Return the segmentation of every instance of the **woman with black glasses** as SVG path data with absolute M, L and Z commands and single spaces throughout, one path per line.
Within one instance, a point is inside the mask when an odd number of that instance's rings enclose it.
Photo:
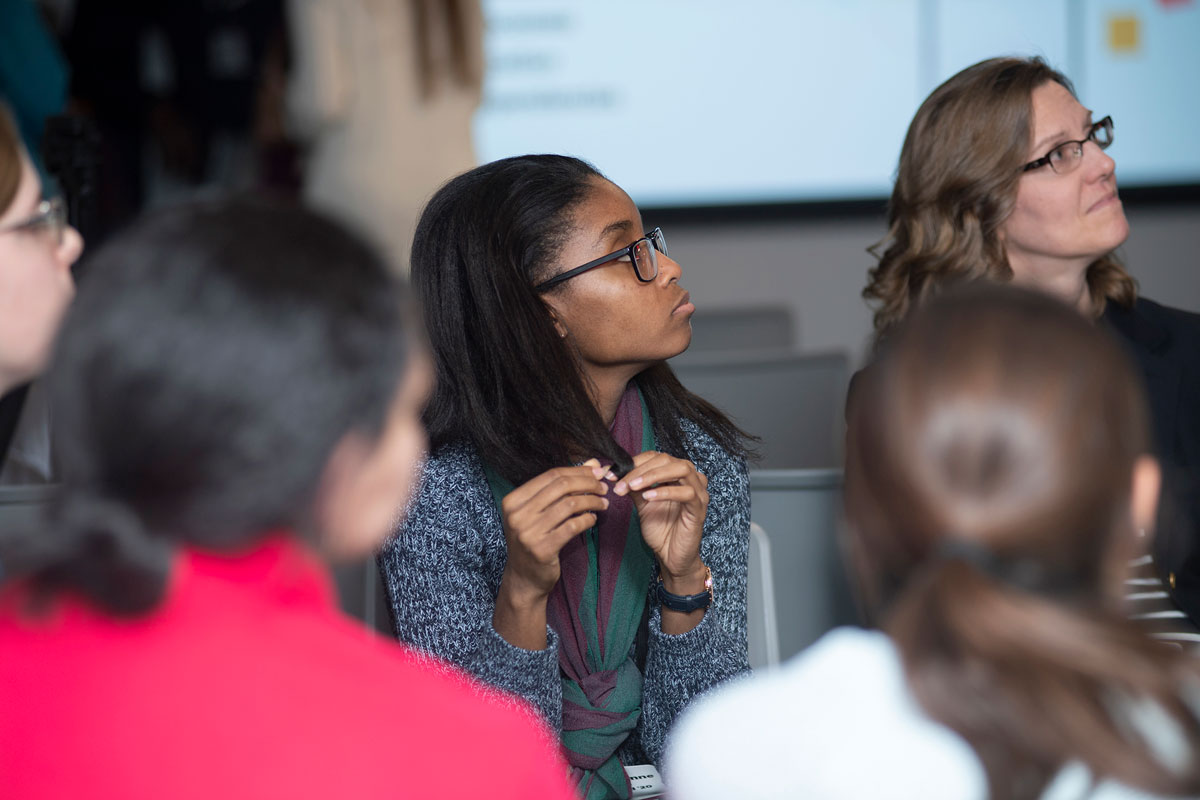
M 1117 335 L 1140 366 L 1150 400 L 1157 453 L 1164 467 L 1164 498 L 1152 560 L 1174 605 L 1163 600 L 1148 556 L 1132 580 L 1132 612 L 1162 637 L 1195 644 L 1200 635 L 1179 609 L 1200 621 L 1200 357 L 1200 316 L 1164 306 L 1137 295 L 1137 286 L 1113 251 L 1127 239 L 1129 228 L 1117 190 L 1114 160 L 1107 154 L 1116 129 L 1110 116 L 1098 119 L 1076 99 L 1070 80 L 1038 59 L 996 58 L 973 65 L 945 81 L 921 105 L 906 135 L 889 209 L 889 234 L 874 250 L 879 259 L 862 294 L 875 304 L 876 339 L 882 341 L 911 310 L 953 283 L 973 280 L 1010 281 L 1054 294 Z
M 6 107 L 0 104 L 0 483 L 45 483 L 52 478 L 47 418 L 36 391 L 31 401 L 27 384 L 44 369 L 61 319 L 75 293 L 71 267 L 82 251 L 82 238 L 66 222 L 60 201 L 43 199 L 41 183 L 37 172 L 23 146 L 15 124 Z
M 638 210 L 626 193 L 577 158 L 547 155 L 510 158 L 479 167 L 454 179 L 435 195 L 419 221 L 412 253 L 412 278 L 425 306 L 438 383 L 426 414 L 432 447 L 421 488 L 381 560 L 399 637 L 531 702 L 560 734 L 581 791 L 587 797 L 627 797 L 631 788 L 622 766 L 659 760 L 668 726 L 689 698 L 747 668 L 745 589 L 749 516 L 746 438 L 721 412 L 684 389 L 664 362 L 689 346 L 693 307 L 660 230 L 645 232 Z

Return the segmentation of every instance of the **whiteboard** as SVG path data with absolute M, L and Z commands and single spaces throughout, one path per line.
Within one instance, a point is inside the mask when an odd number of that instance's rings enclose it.
M 1192 133 L 1200 128 L 1200 3 L 1186 0 L 739 0 L 485 0 L 487 69 L 483 103 L 473 123 L 477 154 L 482 162 L 520 153 L 559 152 L 587 158 L 646 207 L 724 205 L 879 198 L 889 194 L 904 134 L 919 104 L 937 84 L 967 65 L 991 56 L 1038 54 L 1073 79 L 1082 102 L 1100 116 L 1113 115 L 1116 135 L 1112 148 L 1121 187 L 1200 184 L 1200 150 Z

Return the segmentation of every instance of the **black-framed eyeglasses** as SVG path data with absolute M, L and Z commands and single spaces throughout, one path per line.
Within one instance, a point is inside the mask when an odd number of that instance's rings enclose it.
M 0 228 L 0 233 L 23 231 L 37 232 L 45 230 L 52 233 L 56 244 L 61 244 L 63 240 L 63 233 L 66 226 L 65 208 L 61 196 L 40 202 L 34 214 L 27 218 Z
M 594 268 L 618 260 L 629 260 L 639 281 L 644 282 L 652 282 L 658 275 L 657 253 L 668 254 L 667 244 L 661 228 L 656 227 L 628 246 L 562 273 L 535 286 L 535 291 L 541 292 Z
M 1056 174 L 1065 174 L 1074 170 L 1082 161 L 1084 145 L 1089 141 L 1094 142 L 1103 151 L 1113 142 L 1113 121 L 1110 115 L 1091 125 L 1087 136 L 1082 140 L 1063 142 L 1052 149 L 1045 156 L 1024 165 L 1022 171 L 1026 172 L 1048 165 Z

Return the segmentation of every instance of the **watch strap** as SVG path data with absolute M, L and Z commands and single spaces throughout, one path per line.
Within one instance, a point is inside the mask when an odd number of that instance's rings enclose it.
M 709 608 L 714 599 L 713 584 L 711 570 L 705 565 L 705 592 L 689 595 L 679 595 L 667 591 L 660 575 L 656 587 L 657 597 L 660 604 L 670 610 L 682 613 L 686 613 Z

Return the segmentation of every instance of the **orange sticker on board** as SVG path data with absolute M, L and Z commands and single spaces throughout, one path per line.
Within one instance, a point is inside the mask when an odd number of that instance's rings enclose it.
M 1108 34 L 1109 46 L 1112 51 L 1118 53 L 1129 53 L 1136 52 L 1140 47 L 1140 20 L 1136 17 L 1131 15 L 1111 16 L 1108 21 Z

